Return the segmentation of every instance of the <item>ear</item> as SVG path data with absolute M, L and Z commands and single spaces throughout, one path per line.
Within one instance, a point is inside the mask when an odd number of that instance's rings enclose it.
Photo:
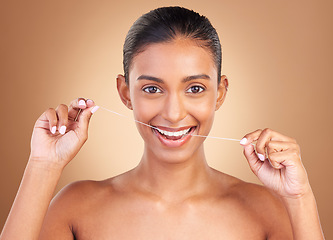
M 228 81 L 227 77 L 224 75 L 222 75 L 221 78 L 221 80 L 218 87 L 217 94 L 216 107 L 215 111 L 219 109 L 223 103 L 225 99 L 229 84 Z
M 130 96 L 129 86 L 127 84 L 123 75 L 119 74 L 116 79 L 117 81 L 117 89 L 120 97 L 122 101 L 126 107 L 132 110 L 132 106 Z

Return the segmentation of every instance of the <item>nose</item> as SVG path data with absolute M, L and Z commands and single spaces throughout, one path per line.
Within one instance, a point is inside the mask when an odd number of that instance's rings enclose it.
M 187 112 L 184 106 L 184 102 L 181 96 L 175 93 L 168 96 L 167 96 L 166 100 L 165 100 L 162 112 L 162 116 L 163 118 L 171 123 L 175 123 L 179 122 L 186 117 Z

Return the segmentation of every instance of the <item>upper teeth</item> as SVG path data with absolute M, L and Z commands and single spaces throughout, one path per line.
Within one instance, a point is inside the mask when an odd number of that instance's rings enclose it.
M 175 132 L 171 132 L 163 130 L 156 128 L 160 133 L 168 136 L 180 136 L 186 134 L 191 128 L 190 126 L 190 128 L 180 131 Z

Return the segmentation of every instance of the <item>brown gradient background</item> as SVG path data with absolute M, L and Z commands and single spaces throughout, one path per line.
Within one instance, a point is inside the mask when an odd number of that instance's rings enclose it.
M 28 159 L 30 139 L 34 123 L 44 110 L 62 103 L 68 104 L 73 98 L 82 97 L 94 99 L 97 104 L 131 116 L 131 112 L 123 106 L 116 91 L 115 78 L 118 73 L 122 73 L 122 47 L 125 36 L 132 23 L 143 13 L 160 6 L 179 5 L 193 9 L 207 16 L 216 28 L 221 39 L 223 50 L 223 73 L 229 77 L 230 85 L 226 101 L 217 114 L 211 136 L 239 138 L 251 131 L 268 127 L 297 139 L 302 149 L 302 156 L 317 202 L 324 231 L 327 239 L 333 239 L 332 218 L 333 191 L 332 156 L 332 85 L 333 28 L 332 1 L 290 1 L 242 0 L 212 1 L 208 0 L 168 1 L 91 1 L 42 1 L 2 0 L 0 4 L 0 51 L 1 107 L 0 224 L 2 228 L 13 201 Z M 57 187 L 57 191 L 70 182 L 85 179 L 101 180 L 116 175 L 137 165 L 142 154 L 143 144 L 133 122 L 99 109 L 92 119 L 89 131 L 89 140 L 77 156 L 66 168 Z M 206 151 L 209 164 L 222 171 L 247 181 L 259 183 L 250 170 L 243 155 L 241 146 L 235 142 L 206 139 Z

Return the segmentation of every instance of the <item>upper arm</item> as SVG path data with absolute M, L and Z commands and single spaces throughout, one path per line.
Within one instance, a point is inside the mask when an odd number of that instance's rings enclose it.
M 65 188 L 64 188 L 55 196 L 50 205 L 48 209 L 47 213 L 45 217 L 39 238 L 41 240 L 47 239 L 48 240 L 60 240 L 58 239 L 67 240 L 71 240 L 75 239 L 72 229 L 73 217 L 78 214 L 76 207 L 78 203 L 77 199 L 80 191 L 79 190 L 82 184 L 78 182 L 67 185 Z

